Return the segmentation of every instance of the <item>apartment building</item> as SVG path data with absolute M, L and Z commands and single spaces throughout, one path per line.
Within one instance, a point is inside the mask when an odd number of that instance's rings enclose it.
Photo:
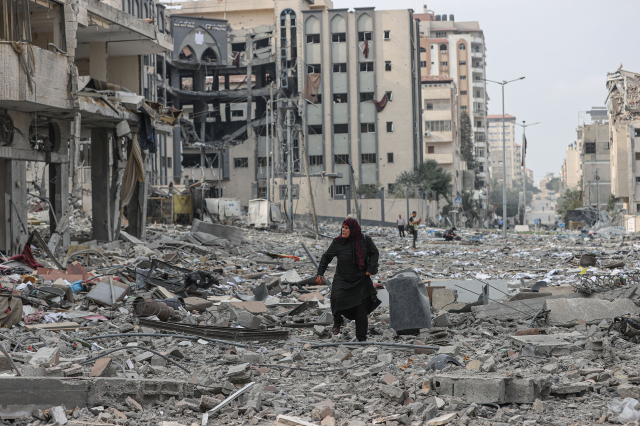
M 488 98 L 485 81 L 486 75 L 486 46 L 483 32 L 477 21 L 459 22 L 454 20 L 454 15 L 439 15 L 425 9 L 424 13 L 413 15 L 420 20 L 420 62 L 421 76 L 449 76 L 456 82 L 461 112 L 465 112 L 469 115 L 473 130 L 473 136 L 476 158 L 478 162 L 477 179 L 480 187 L 485 186 L 489 181 L 489 155 L 487 147 L 487 108 Z
M 577 141 L 568 146 L 566 149 L 566 155 L 563 162 L 562 173 L 562 181 L 564 189 L 577 189 L 582 178 L 582 169 L 581 152 L 579 151 Z
M 490 152 L 490 171 L 492 179 L 502 182 L 504 178 L 503 169 L 503 119 L 502 115 L 488 115 L 488 148 Z M 504 132 L 504 138 L 506 150 L 506 187 L 512 189 L 514 184 L 514 179 L 519 179 L 521 172 L 519 157 L 517 153 L 515 139 L 516 117 L 505 113 Z
M 149 160 L 154 151 L 157 132 L 171 132 L 172 119 L 165 117 L 163 108 L 143 96 L 154 85 L 146 75 L 154 76 L 144 58 L 172 50 L 173 42 L 165 28 L 165 7 L 150 0 L 100 1 L 79 0 L 72 3 L 60 0 L 26 1 L 6 0 L 4 4 L 7 15 L 1 30 L 3 39 L 12 43 L 0 43 L 0 72 L 3 77 L 0 87 L 0 120 L 3 124 L 0 134 L 0 191 L 5 194 L 6 208 L 0 211 L 0 249 L 9 254 L 20 253 L 27 239 L 27 188 L 33 188 L 33 173 L 27 183 L 27 163 L 47 171 L 38 183 L 51 204 L 51 233 L 69 216 L 70 192 L 79 199 L 81 155 L 91 162 L 90 179 L 91 200 L 94 206 L 92 221 L 94 239 L 110 241 L 116 237 L 121 218 L 121 193 L 135 201 L 128 206 L 127 216 L 131 234 L 144 238 L 147 193 L 145 189 Z M 122 189 L 122 173 L 136 146 L 140 128 L 150 137 L 150 144 L 145 139 L 136 167 L 139 179 Z M 69 232 L 61 228 L 61 243 L 69 245 Z
M 222 40 L 224 31 L 217 32 L 217 45 L 226 45 L 226 56 L 217 63 L 201 61 L 196 51 L 192 58 L 180 58 L 185 38 L 174 31 L 175 49 L 167 68 L 169 72 L 170 102 L 185 111 L 181 134 L 174 133 L 174 145 L 182 153 L 182 163 L 175 166 L 174 179 L 183 182 L 204 181 L 211 190 L 206 196 L 214 197 L 220 194 L 239 198 L 245 207 L 251 198 L 267 197 L 276 202 L 288 201 L 287 181 L 289 168 L 292 175 L 292 197 L 295 204 L 295 215 L 309 213 L 311 209 L 305 162 L 308 166 L 318 216 L 344 217 L 344 199 L 353 191 L 366 198 L 384 187 L 388 195 L 398 175 L 423 160 L 420 111 L 420 80 L 418 62 L 417 25 L 410 10 L 391 11 L 333 9 L 332 3 L 285 0 L 218 3 L 213 1 L 171 3 L 172 20 L 194 22 L 189 41 L 191 47 L 203 22 L 217 20 L 226 30 L 226 41 Z M 203 68 L 206 75 L 191 77 L 194 70 Z M 204 89 L 195 91 L 196 79 Z
M 423 150 L 425 160 L 433 159 L 437 161 L 440 166 L 452 175 L 452 198 L 460 196 L 463 188 L 463 180 L 464 162 L 461 158 L 460 151 L 460 107 L 458 103 L 458 93 L 456 83 L 453 78 L 446 76 L 422 76 L 422 118 L 424 122 Z
M 619 69 L 615 72 L 607 74 L 607 84 L 608 92 L 607 101 L 609 121 L 610 160 L 612 193 L 618 198 L 622 199 L 624 209 L 626 209 L 628 214 L 634 215 L 640 211 L 640 154 L 640 100 L 637 95 L 640 91 L 640 74 Z
M 582 177 L 583 205 L 602 208 L 608 201 L 611 191 L 611 177 L 610 158 L 611 154 L 609 138 L 609 127 L 608 123 L 595 123 L 582 125 L 582 132 L 583 150 L 581 154 L 582 164 L 581 170 Z

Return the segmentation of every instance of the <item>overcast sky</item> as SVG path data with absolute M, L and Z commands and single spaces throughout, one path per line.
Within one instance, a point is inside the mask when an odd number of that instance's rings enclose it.
M 487 53 L 487 79 L 510 80 L 525 76 L 524 80 L 505 85 L 505 112 L 515 116 L 518 122 L 542 122 L 527 129 L 528 150 L 526 160 L 527 167 L 534 171 L 534 180 L 540 180 L 548 172 L 559 174 L 566 146 L 575 141 L 575 130 L 578 124 L 589 117 L 583 112 L 594 106 L 604 106 L 606 74 L 614 71 L 622 63 L 625 70 L 640 72 L 640 39 L 637 34 L 640 14 L 640 0 L 614 0 L 606 1 L 584 0 L 434 0 L 422 2 L 410 0 L 334 0 L 334 8 L 375 7 L 380 10 L 411 8 L 417 13 L 422 13 L 424 3 L 437 14 L 454 14 L 456 21 L 478 21 L 485 34 Z M 488 83 L 489 114 L 501 114 L 501 86 Z M 518 127 L 517 142 L 522 141 L 522 130 Z

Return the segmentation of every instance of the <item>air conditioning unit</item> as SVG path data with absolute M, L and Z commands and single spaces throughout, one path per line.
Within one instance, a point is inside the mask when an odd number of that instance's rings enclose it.
M 424 137 L 430 137 L 430 131 L 426 130 L 424 135 L 426 136 Z

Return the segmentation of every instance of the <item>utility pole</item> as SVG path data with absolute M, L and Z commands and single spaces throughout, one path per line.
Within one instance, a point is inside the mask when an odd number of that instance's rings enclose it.
M 315 206 L 314 197 L 311 185 L 309 170 L 308 160 L 306 152 L 306 145 L 304 141 L 305 137 L 304 132 L 300 131 L 300 136 L 302 155 L 304 159 L 304 163 L 305 167 L 311 205 L 313 217 L 314 231 L 317 235 L 318 231 L 318 226 Z
M 596 186 L 597 194 L 597 203 L 598 215 L 599 217 L 600 207 L 600 203 L 599 186 L 599 182 L 600 178 L 598 173 L 600 169 L 596 168 L 595 173 Z
M 266 152 L 267 161 L 266 168 L 267 199 L 269 201 L 271 201 L 270 174 L 271 147 L 270 127 L 272 120 L 273 116 L 272 112 L 273 106 L 273 81 L 270 85 L 270 100 L 267 106 L 267 129 Z
M 522 211 L 520 216 L 520 220 L 521 224 L 525 224 L 526 208 L 526 168 L 525 164 L 526 148 L 526 128 L 533 125 L 540 124 L 540 122 L 529 124 L 525 124 L 525 120 L 523 120 L 521 125 L 515 122 L 515 124 L 523 127 L 523 135 L 522 158 L 522 168 L 523 190 L 523 198 Z
M 289 108 L 286 113 L 287 120 L 286 120 L 285 124 L 287 128 L 287 191 L 288 229 L 289 232 L 293 232 L 293 214 L 292 181 L 293 158 L 292 139 L 291 129 L 292 125 L 289 121 L 292 113 Z M 289 101 L 289 106 L 291 106 L 291 101 Z

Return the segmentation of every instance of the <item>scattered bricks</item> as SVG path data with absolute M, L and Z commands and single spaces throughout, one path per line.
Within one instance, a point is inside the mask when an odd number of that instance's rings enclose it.
M 111 363 L 111 358 L 102 358 L 97 360 L 92 369 L 89 375 L 89 377 L 101 377 L 107 370 Z
M 39 349 L 35 355 L 31 359 L 28 363 L 35 366 L 44 365 L 50 366 L 59 364 L 59 352 L 58 348 L 52 348 L 44 347 Z
M 383 396 L 397 403 L 402 403 L 407 397 L 407 392 L 397 387 L 389 385 L 381 385 L 381 392 Z
M 454 420 L 455 420 L 458 415 L 457 413 L 450 413 L 434 418 L 430 420 L 425 424 L 428 426 L 436 426 L 445 425 L 450 423 Z
M 141 405 L 131 397 L 127 397 L 125 400 L 125 404 L 133 411 L 141 412 L 143 409 Z
M 50 367 L 45 369 L 45 375 L 48 377 L 64 377 L 65 375 L 62 368 L 58 366 L 54 366 L 56 367 Z
M 66 412 L 65 407 L 61 406 L 55 406 L 57 407 L 52 407 L 49 411 L 49 415 L 50 415 L 54 423 L 58 423 L 60 425 L 65 425 L 68 421 L 66 414 Z
M 512 334 L 515 336 L 534 335 L 540 335 L 541 333 L 539 328 L 528 328 L 530 329 L 519 330 Z
M 67 368 L 68 369 L 63 370 L 65 377 L 78 377 L 83 375 L 83 373 L 82 366 L 78 364 L 72 364 L 71 367 Z
M 466 364 L 466 369 L 472 371 L 479 371 L 482 365 L 482 362 L 478 360 L 473 360 Z
M 440 347 L 438 354 L 442 354 L 449 355 L 455 357 L 459 355 L 460 351 L 460 346 L 456 345 L 452 345 L 454 346 L 444 346 Z

